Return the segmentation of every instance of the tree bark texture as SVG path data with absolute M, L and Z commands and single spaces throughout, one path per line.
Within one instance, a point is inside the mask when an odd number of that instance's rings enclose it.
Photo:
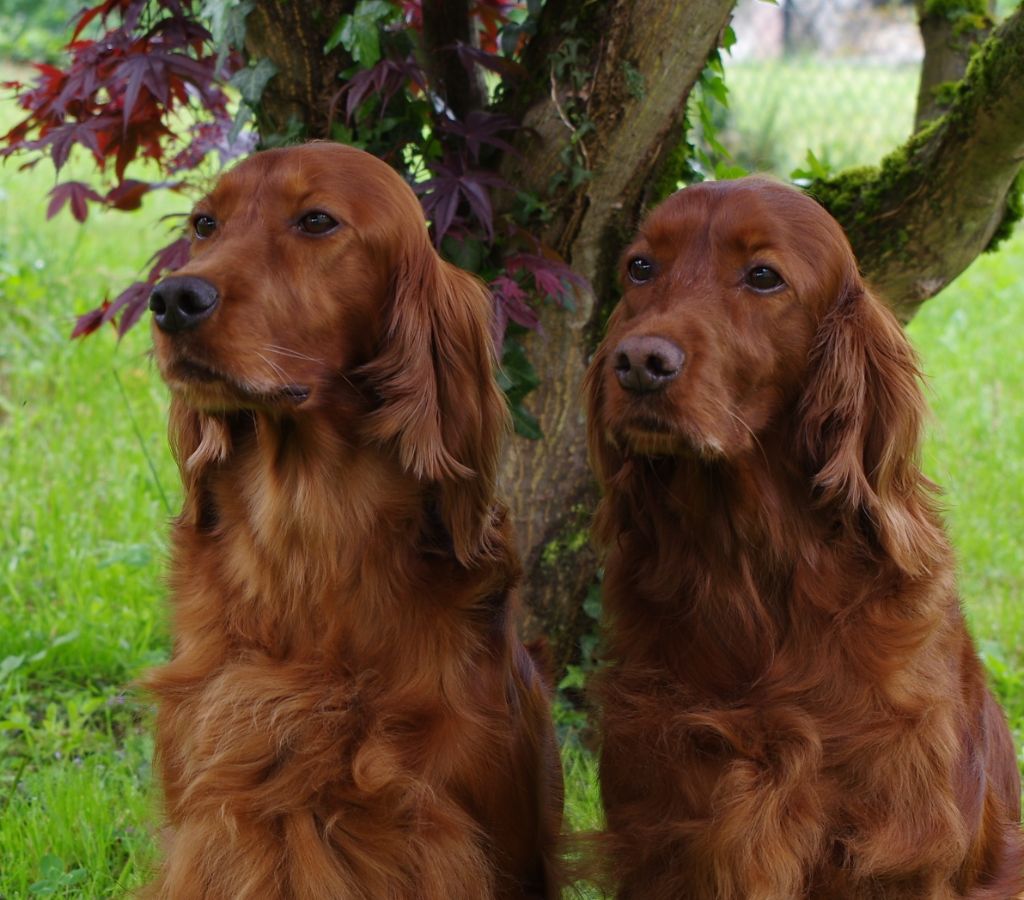
M 581 604 L 595 576 L 596 564 L 586 533 L 597 492 L 586 462 L 586 441 L 581 399 L 581 381 L 602 324 L 598 312 L 615 300 L 617 259 L 642 215 L 650 186 L 659 175 L 664 159 L 679 143 L 688 95 L 729 19 L 734 0 L 689 4 L 666 0 L 623 0 L 600 4 L 550 4 L 539 30 L 547 39 L 542 58 L 526 61 L 537 79 L 535 99 L 523 115 L 531 136 L 518 147 L 522 155 L 505 160 L 505 174 L 513 184 L 544 194 L 552 177 L 565 169 L 561 155 L 577 129 L 593 124 L 581 141 L 590 178 L 577 190 L 554 197 L 554 216 L 542 238 L 562 252 L 571 266 L 589 280 L 593 291 L 580 291 L 571 310 L 547 308 L 542 314 L 542 331 L 527 340 L 527 351 L 541 376 L 541 385 L 526 401 L 540 422 L 545 438 L 536 442 L 515 436 L 507 445 L 501 472 L 503 494 L 511 505 L 526 571 L 527 635 L 546 634 L 560 668 L 572 659 L 580 633 L 587 627 Z M 554 60 L 574 48 L 590 72 L 582 89 L 557 81 Z M 574 104 L 583 106 L 582 121 L 572 121 L 568 109 Z M 559 27 L 569 20 L 576 22 L 570 31 Z
M 959 81 L 963 78 L 974 48 L 984 42 L 991 30 L 992 22 L 983 0 L 966 0 L 955 16 L 948 9 L 936 8 L 936 4 L 927 0 L 915 0 L 924 50 L 915 115 L 915 132 L 942 114 L 948 105 L 943 100 L 944 87 Z
M 480 71 L 467 72 L 456 51 L 456 44 L 475 45 L 470 25 L 469 0 L 424 0 L 422 5 L 424 50 L 422 64 L 448 105 L 459 118 L 465 118 L 467 113 L 483 105 L 486 92 Z
M 325 55 L 323 49 L 340 17 L 354 8 L 356 0 L 320 0 L 314 3 L 300 3 L 293 0 L 257 0 L 246 20 L 246 56 L 252 60 L 270 59 L 278 70 L 266 86 L 260 99 L 256 118 L 262 136 L 290 134 L 295 124 L 301 126 L 301 133 L 308 138 L 329 138 L 334 98 L 340 89 L 339 73 L 352 62 L 340 47 Z

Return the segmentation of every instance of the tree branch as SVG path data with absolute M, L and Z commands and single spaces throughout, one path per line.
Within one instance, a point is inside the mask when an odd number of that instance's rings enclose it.
M 811 191 L 843 225 L 869 279 L 905 321 L 911 318 L 921 303 L 937 293 L 991 244 L 1017 197 L 1016 180 L 1024 161 L 1024 6 L 1007 18 L 977 51 L 953 97 L 949 110 L 883 161 L 878 169 L 857 170 L 813 185 Z
M 990 33 L 993 23 L 986 6 L 986 0 L 963 0 L 959 8 L 951 7 L 949 3 L 938 4 L 933 0 L 915 0 L 924 49 L 915 118 L 915 132 L 944 112 L 947 104 L 943 100 L 943 87 L 961 81 L 965 73 L 974 48 L 983 43 Z

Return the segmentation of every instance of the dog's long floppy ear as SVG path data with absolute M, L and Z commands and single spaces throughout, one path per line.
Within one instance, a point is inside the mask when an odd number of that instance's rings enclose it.
M 606 338 L 599 346 L 592 359 L 585 376 L 582 389 L 585 403 L 589 462 L 603 494 L 594 519 L 593 534 L 599 544 L 606 545 L 612 536 L 612 528 L 616 518 L 612 508 L 613 502 L 610 496 L 622 472 L 625 460 L 622 452 L 606 429 L 604 418 L 605 380 L 609 349 L 608 342 Z M 611 315 L 607 327 L 609 331 L 613 328 L 618 312 L 617 307 Z
M 184 502 L 179 521 L 189 525 L 199 525 L 202 512 L 201 485 L 202 475 L 207 467 L 226 458 L 230 449 L 230 432 L 223 417 L 199 412 L 187 406 L 181 398 L 172 394 L 169 411 L 168 430 L 169 442 L 180 473 L 184 490 Z
M 363 369 L 381 404 L 369 418 L 367 433 L 372 439 L 395 446 L 403 467 L 421 480 L 438 484 L 440 515 L 451 536 L 457 558 L 465 565 L 495 549 L 497 538 L 491 519 L 500 441 L 508 425 L 508 407 L 494 377 L 495 354 L 490 329 L 493 302 L 484 286 L 473 276 L 441 260 L 430 245 L 425 233 L 402 252 L 394 278 L 387 322 L 379 355 Z
M 587 429 L 588 455 L 591 467 L 595 474 L 602 491 L 607 491 L 610 480 L 620 468 L 623 461 L 621 453 L 606 431 L 603 414 L 605 383 L 605 372 L 608 354 L 606 342 L 602 342 L 595 353 L 585 375 L 582 388 L 585 402 Z
M 894 315 L 867 289 L 855 271 L 847 275 L 841 294 L 821 322 L 809 360 L 809 380 L 802 400 L 800 441 L 815 472 L 814 482 L 823 504 L 835 504 L 868 524 L 887 553 L 907 574 L 923 574 L 940 554 L 943 544 L 932 501 L 933 487 L 919 469 L 920 436 L 926 412 L 916 356 Z

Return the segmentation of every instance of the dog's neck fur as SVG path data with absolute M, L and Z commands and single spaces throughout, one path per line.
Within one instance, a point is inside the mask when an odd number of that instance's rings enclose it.
M 447 535 L 432 509 L 431 489 L 406 472 L 391 454 L 363 445 L 358 435 L 344 433 L 342 422 L 317 412 L 286 417 L 257 412 L 236 413 L 204 426 L 219 431 L 209 459 L 192 461 L 196 471 L 178 527 L 172 579 L 179 599 L 193 574 L 184 568 L 186 559 L 220 584 L 224 598 L 217 625 L 239 645 L 275 655 L 288 655 L 292 643 L 321 645 L 326 655 L 347 651 L 366 663 L 387 658 L 388 635 L 398 630 L 422 633 L 426 642 L 446 628 L 446 618 L 427 590 L 439 578 L 466 585 L 466 596 L 478 596 L 480 583 L 495 580 L 494 591 L 509 574 L 502 566 L 473 571 L 460 568 L 446 545 Z M 443 598 L 456 614 L 461 597 Z M 271 597 L 261 591 L 268 583 L 276 586 Z M 409 604 L 409 597 L 422 598 L 422 603 Z
M 629 460 L 613 480 L 598 516 L 598 534 L 611 553 L 634 561 L 629 571 L 612 558 L 606 576 L 617 580 L 606 595 L 619 605 L 607 611 L 656 657 L 660 648 L 668 666 L 682 669 L 716 695 L 745 690 L 774 666 L 793 629 L 827 630 L 864 613 L 863 603 L 886 593 L 877 587 L 886 583 L 905 606 L 898 611 L 909 634 L 914 618 L 921 623 L 921 637 L 934 624 L 936 612 L 933 596 L 922 596 L 916 610 L 911 582 L 863 523 L 845 512 L 818 504 L 810 477 L 783 444 L 767 435 L 760 446 L 740 460 L 710 462 L 693 457 Z M 612 646 L 608 653 L 613 660 L 620 649 Z

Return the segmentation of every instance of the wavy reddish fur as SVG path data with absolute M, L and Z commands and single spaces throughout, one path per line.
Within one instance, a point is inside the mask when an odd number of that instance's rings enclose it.
M 602 732 L 600 769 L 608 829 L 600 845 L 609 879 L 623 900 L 1008 899 L 1024 889 L 1024 846 L 1019 825 L 1020 783 L 1011 739 L 964 625 L 954 581 L 954 560 L 918 459 L 923 403 L 914 355 L 896 320 L 864 286 L 843 231 L 815 202 L 766 178 L 687 187 L 652 212 L 623 258 L 624 293 L 587 378 L 591 458 L 604 490 L 594 532 L 606 555 L 604 591 L 607 665 L 594 684 Z M 622 389 L 615 374 L 616 347 L 630 336 L 655 336 L 675 343 L 687 355 L 679 375 L 662 390 L 643 394 Z M 758 265 L 778 271 L 786 286 L 758 293 L 744 279 Z M 637 256 L 653 263 L 653 278 L 632 286 L 625 266 Z
M 196 210 L 217 222 L 211 237 L 194 239 L 191 261 L 175 275 L 200 278 L 216 286 L 220 304 L 199 327 L 171 335 L 154 327 L 157 362 L 172 391 L 170 437 L 185 485 L 185 507 L 173 527 L 170 578 L 174 644 L 172 659 L 147 678 L 158 705 L 156 752 L 168 823 L 163 863 L 149 894 L 167 898 L 333 898 L 357 900 L 465 900 L 555 897 L 558 893 L 555 845 L 561 818 L 561 778 L 544 683 L 514 632 L 519 566 L 510 527 L 493 491 L 498 448 L 506 420 L 505 402 L 493 379 L 488 296 L 477 280 L 442 261 L 431 248 L 420 207 L 410 189 L 387 165 L 359 151 L 330 143 L 259 153 L 226 175 Z M 303 234 L 296 223 L 310 210 L 326 211 L 340 226 L 326 236 Z

